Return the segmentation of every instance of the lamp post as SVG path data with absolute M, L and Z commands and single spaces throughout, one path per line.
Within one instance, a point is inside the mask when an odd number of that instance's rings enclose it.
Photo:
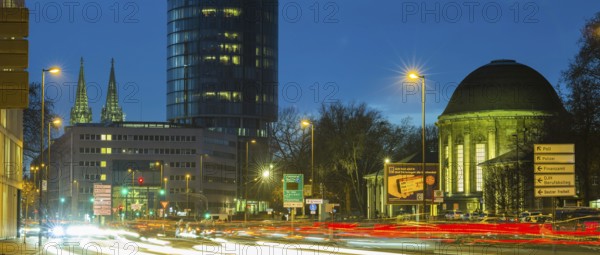
M 159 161 L 158 161 L 154 164 L 157 165 L 160 167 L 160 186 L 162 189 L 163 183 L 162 183 L 163 181 L 163 164 Z
M 190 174 L 186 174 L 186 198 L 187 202 L 186 203 L 186 207 L 190 207 L 189 204 L 189 184 Z M 191 208 L 186 208 L 187 210 L 191 212 Z
M 48 176 L 51 169 L 51 140 L 51 126 L 52 126 L 58 129 L 60 126 L 62 122 L 60 118 L 56 117 L 52 121 L 48 122 L 48 132 L 47 137 L 48 135 L 47 146 L 47 152 L 48 154 L 46 168 L 46 176 Z M 57 194 L 60 195 L 60 184 L 61 178 L 60 178 L 58 180 L 58 189 Z M 46 203 L 48 203 L 48 197 L 46 197 Z M 60 174 L 59 173 L 59 178 L 60 176 Z
M 421 95 L 422 117 L 422 169 L 423 197 L 422 195 L 423 203 L 423 213 L 426 217 L 426 205 L 427 207 L 426 198 L 426 173 L 425 150 L 426 146 L 425 145 L 425 104 L 426 100 L 425 93 L 425 75 L 420 75 L 416 73 L 411 73 L 408 75 L 410 79 L 421 79 Z
M 132 205 L 135 201 L 133 200 L 135 199 L 134 195 L 135 179 L 135 174 L 136 170 L 128 169 L 128 172 L 131 173 L 132 177 L 131 186 L 131 191 L 128 193 L 131 193 L 132 197 Z M 134 215 L 133 211 L 133 207 L 131 211 L 132 218 L 134 218 L 133 215 Z M 127 213 L 127 209 L 126 207 L 126 211 Z M 128 198 L 128 195 L 127 196 Z
M 303 120 L 301 123 L 302 126 L 306 127 L 310 126 L 311 128 L 311 181 L 310 179 L 311 185 L 311 195 L 315 196 L 314 195 L 314 149 L 314 124 L 311 122 L 307 120 Z
M 376 174 L 375 178 L 374 193 L 374 203 L 373 201 L 374 207 L 374 218 L 377 218 L 377 198 L 378 180 L 378 176 L 380 171 L 377 171 Z M 383 171 L 385 171 L 385 165 L 391 162 L 389 158 L 385 158 L 384 161 L 384 167 Z
M 75 194 L 76 194 L 76 199 L 72 199 L 75 197 L 73 194 L 72 187 L 71 185 L 71 203 L 73 203 L 73 201 L 76 201 L 76 204 L 78 204 L 79 196 L 79 182 L 77 180 L 73 180 L 73 182 L 76 186 L 76 190 Z M 78 213 L 80 209 L 79 207 L 77 211 L 78 211 Z M 79 213 L 78 214 L 77 216 L 79 216 Z
M 244 225 L 246 225 L 247 221 L 248 214 L 247 195 L 247 187 L 248 183 L 247 178 L 248 180 L 249 154 L 249 143 L 256 143 L 256 140 L 252 139 L 253 140 L 246 140 L 245 149 L 246 149 L 245 158 L 245 169 L 244 188 Z
M 200 181 L 200 193 L 204 194 L 203 193 L 203 189 L 204 187 L 203 180 L 203 158 L 206 156 L 208 156 L 208 154 L 200 154 L 200 163 L 199 167 L 200 175 L 199 173 Z M 207 210 L 208 210 L 208 208 L 204 208 Z
M 48 69 L 42 69 L 41 95 L 41 121 L 40 126 L 41 124 L 40 133 L 40 165 L 44 166 L 43 165 L 44 159 L 43 161 L 43 156 L 44 130 L 45 98 L 45 75 L 47 71 L 52 74 L 56 74 L 60 72 L 60 69 L 57 67 L 52 67 Z M 42 184 L 41 171 L 37 171 L 40 173 L 39 184 L 40 193 L 39 198 L 39 225 L 41 229 L 42 225 L 42 194 L 43 193 Z M 42 241 L 42 231 L 39 231 L 38 236 L 38 247 L 41 251 Z

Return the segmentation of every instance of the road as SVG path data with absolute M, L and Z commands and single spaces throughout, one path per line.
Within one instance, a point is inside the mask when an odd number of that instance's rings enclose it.
M 181 255 L 230 254 L 266 255 L 287 254 L 362 254 L 384 255 L 399 254 L 563 254 L 582 255 L 600 253 L 599 236 L 571 239 L 525 235 L 499 234 L 458 234 L 438 233 L 421 227 L 422 232 L 413 232 L 402 230 L 403 234 L 393 233 L 385 230 L 367 231 L 363 229 L 351 228 L 332 230 L 309 224 L 299 224 L 295 225 L 293 234 L 288 223 L 273 223 L 255 222 L 247 225 L 239 224 L 204 225 L 202 229 L 209 230 L 203 234 L 176 239 L 173 232 L 162 227 L 131 227 L 127 230 L 114 228 L 83 230 L 77 235 L 66 237 L 56 237 L 45 239 L 42 254 L 69 254 L 86 255 L 91 254 L 130 255 L 161 254 Z M 27 243 L 37 243 L 37 237 L 29 237 Z M 12 253 L 3 251 L 4 255 Z

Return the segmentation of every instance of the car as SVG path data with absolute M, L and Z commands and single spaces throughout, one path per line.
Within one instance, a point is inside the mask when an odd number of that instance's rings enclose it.
M 519 220 L 519 222 L 530 222 L 533 216 L 534 217 L 543 215 L 542 213 L 538 211 L 530 212 L 527 211 L 525 212 L 520 213 L 518 218 Z
M 456 210 L 452 210 L 454 211 L 448 211 L 445 215 L 445 219 L 448 220 L 460 220 L 462 216 L 464 213 L 462 211 Z

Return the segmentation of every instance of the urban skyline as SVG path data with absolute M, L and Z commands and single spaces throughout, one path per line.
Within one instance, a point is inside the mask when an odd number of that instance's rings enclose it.
M 399 123 L 403 117 L 411 116 L 415 125 L 420 113 L 418 93 L 414 94 L 403 90 L 399 83 L 406 67 L 422 67 L 428 76 L 428 89 L 436 91 L 428 95 L 427 123 L 433 123 L 441 113 L 456 86 L 469 71 L 494 59 L 515 59 L 538 70 L 555 86 L 559 83 L 561 71 L 565 70 L 576 51 L 581 27 L 593 14 L 591 3 L 582 1 L 578 4 L 534 2 L 530 5 L 501 1 L 471 7 L 478 11 L 469 16 L 469 6 L 453 3 L 432 2 L 429 6 L 422 2 L 397 3 L 393 1 L 370 6 L 356 2 L 309 2 L 280 1 L 279 107 L 296 106 L 300 112 L 315 116 L 321 102 L 343 101 L 364 101 L 374 108 L 380 110 L 394 123 Z M 86 58 L 86 78 L 92 111 L 99 113 L 104 102 L 110 61 L 111 57 L 117 58 L 118 85 L 121 107 L 131 121 L 166 121 L 166 71 L 166 3 L 157 2 L 120 4 L 85 1 L 79 5 L 70 7 L 61 2 L 51 3 L 30 0 L 27 4 L 31 11 L 30 52 L 40 58 L 32 58 L 29 69 L 31 82 L 39 82 L 41 76 L 37 70 L 52 65 L 60 65 L 63 70 L 61 76 L 48 79 L 47 99 L 57 99 L 56 112 L 66 119 L 73 105 L 80 57 Z M 500 8 L 503 15 L 491 16 L 493 8 Z M 94 8 L 102 10 L 101 15 L 92 20 Z M 42 38 L 74 38 L 65 41 L 57 40 L 46 41 Z M 422 3 L 426 8 L 439 10 L 422 14 Z M 461 15 L 456 16 L 450 12 L 460 6 Z M 483 6 L 491 10 L 487 16 L 481 15 Z M 55 9 L 61 10 L 62 15 L 52 15 Z M 522 40 L 529 37 L 540 38 L 532 41 Z M 381 11 L 376 6 L 390 6 Z M 92 120 L 99 123 L 99 114 Z M 89 14 L 83 15 L 84 6 Z M 373 49 L 364 52 L 363 47 Z M 72 15 L 67 11 L 73 7 Z

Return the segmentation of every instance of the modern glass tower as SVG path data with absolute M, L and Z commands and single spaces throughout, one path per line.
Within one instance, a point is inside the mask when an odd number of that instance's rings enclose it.
M 240 136 L 266 137 L 269 123 L 277 120 L 278 60 L 278 0 L 168 0 L 167 94 L 167 119 L 171 122 L 205 127 L 211 130 L 233 134 Z

